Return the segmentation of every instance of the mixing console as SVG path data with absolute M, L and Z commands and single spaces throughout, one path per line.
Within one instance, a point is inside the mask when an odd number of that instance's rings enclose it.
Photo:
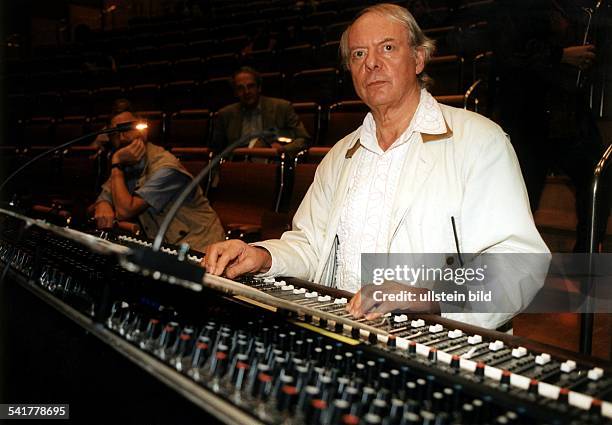
M 181 393 L 190 392 L 200 406 L 227 422 L 283 424 L 514 424 L 532 423 L 571 424 L 605 423 L 612 421 L 612 373 L 607 363 L 504 334 L 473 327 L 434 316 L 389 314 L 377 320 L 353 319 L 344 311 L 351 294 L 295 279 L 243 279 L 240 285 L 280 301 L 263 303 L 261 298 L 218 292 L 205 287 L 200 292 L 125 270 L 113 256 L 98 254 L 66 238 L 34 226 L 20 233 L 18 224 L 4 220 L 0 237 L 0 264 L 11 263 L 10 272 L 17 282 L 49 295 L 51 302 L 62 303 L 101 326 L 92 328 L 133 361 L 146 363 L 148 371 L 172 382 L 172 387 Z M 185 267 L 200 260 L 199 254 L 167 247 L 167 255 L 185 257 Z M 146 246 L 146 242 L 123 236 L 114 242 L 129 247 Z

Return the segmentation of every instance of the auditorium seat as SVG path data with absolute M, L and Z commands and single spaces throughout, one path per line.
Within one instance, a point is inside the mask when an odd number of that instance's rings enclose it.
M 316 169 L 324 156 L 329 152 L 330 147 L 311 147 L 306 151 L 299 154 L 296 159 L 291 171 L 286 180 L 286 189 L 283 194 L 280 211 L 265 211 L 262 217 L 261 232 L 261 239 L 275 239 L 280 237 L 283 232 L 291 229 L 292 218 L 303 199 L 313 180 Z
M 57 120 L 54 133 L 55 141 L 54 145 L 60 145 L 85 134 L 85 127 L 87 123 L 86 116 L 82 115 L 76 116 L 65 116 L 62 118 Z M 92 141 L 85 141 L 81 144 L 85 144 Z
M 231 83 L 231 78 L 227 77 L 210 78 L 204 82 L 198 87 L 197 101 L 205 107 L 211 110 L 217 110 L 231 103 L 235 102 L 235 100 Z
M 340 42 L 338 41 L 329 41 L 320 46 L 316 54 L 317 65 L 320 67 L 329 67 L 340 68 L 341 62 L 339 50 Z
M 190 42 L 187 45 L 187 53 L 189 57 L 193 57 L 204 58 L 212 54 L 216 51 L 216 40 L 210 39 L 203 39 Z
M 133 85 L 140 84 L 139 79 L 142 75 L 141 66 L 138 64 L 129 64 L 125 65 L 122 65 L 117 68 L 117 72 L 119 77 L 120 85 L 123 89 L 127 89 Z
M 71 116 L 82 115 L 89 116 L 91 113 L 91 104 L 92 100 L 90 91 L 86 89 L 77 89 L 73 90 L 70 90 L 64 93 L 62 97 L 62 114 L 65 116 Z
M 163 43 L 159 48 L 159 59 L 162 61 L 167 61 L 172 62 L 189 56 L 187 52 L 188 52 L 187 45 L 183 43 Z
M 246 35 L 236 35 L 219 40 L 217 47 L 217 53 L 240 53 L 243 48 L 247 45 L 248 39 Z
M 54 117 L 58 116 L 61 112 L 61 97 L 59 93 L 54 91 L 48 92 L 41 92 L 34 96 L 31 106 L 31 114 L 34 116 L 50 116 Z
M 146 110 L 136 109 L 140 117 L 147 122 L 148 126 L 147 132 L 147 136 L 148 140 L 158 145 L 164 145 L 165 141 L 165 117 L 164 113 L 160 110 Z
M 269 72 L 261 74 L 262 80 L 262 92 L 265 96 L 281 98 L 285 98 L 285 74 L 278 72 Z M 259 72 L 259 68 L 254 68 L 257 69 Z
M 424 70 L 429 76 L 433 78 L 434 83 L 430 90 L 433 95 L 446 95 L 459 94 L 464 92 L 463 87 L 463 66 L 464 62 L 463 58 L 456 55 L 441 56 L 433 57 Z
M 303 44 L 299 45 L 288 47 L 277 53 L 278 59 L 279 69 L 288 74 L 292 74 L 301 69 L 309 69 L 314 67 L 314 47 L 310 44 Z
M 192 174 L 194 177 L 201 172 L 204 168 L 210 162 L 212 153 L 210 149 L 206 147 L 174 147 L 169 151 L 179 159 L 188 172 Z M 209 188 L 211 173 L 206 177 L 204 178 L 200 185 L 204 193 L 207 194 Z
M 365 116 L 369 110 L 367 106 L 361 101 L 343 101 L 329 106 L 328 116 L 322 132 L 319 138 L 319 145 L 326 146 L 331 146 L 348 134 L 357 129 L 362 123 Z
M 301 103 L 294 103 L 293 106 L 297 114 L 311 137 L 311 144 L 313 145 L 317 144 L 319 130 L 321 118 L 321 106 L 313 102 L 305 102 Z
M 324 105 L 328 105 L 332 103 L 337 99 L 338 91 L 338 71 L 333 68 L 321 68 L 319 69 L 306 70 L 295 73 L 291 79 L 290 92 L 290 100 L 294 102 L 315 102 Z
M 205 61 L 205 65 L 206 75 L 210 78 L 220 77 L 230 75 L 239 67 L 239 63 L 237 55 L 233 53 L 227 53 L 225 54 L 220 54 L 208 56 Z
M 265 49 L 263 50 L 255 50 L 247 54 L 242 57 L 242 64 L 248 66 L 252 67 L 260 72 L 267 72 L 274 71 L 278 69 L 278 64 L 276 58 L 275 52 L 270 49 Z
M 137 79 L 137 84 L 164 84 L 169 81 L 170 77 L 171 63 L 168 61 L 158 61 L 152 62 L 143 63 L 140 69 L 140 73 Z
M 205 109 L 194 109 L 190 110 L 181 110 L 172 114 L 169 121 L 167 131 L 166 145 L 173 147 L 205 147 L 209 139 L 211 114 L 209 110 Z
M 171 113 L 183 109 L 193 109 L 201 105 L 197 105 L 196 92 L 197 94 L 197 83 L 193 80 L 185 80 L 183 81 L 174 81 L 169 83 L 162 88 L 162 109 L 167 113 Z
M 209 197 L 212 206 L 219 216 L 226 230 L 231 230 L 231 236 L 240 236 L 248 233 L 252 239 L 258 239 L 261 229 L 262 217 L 265 211 L 278 211 L 282 186 L 284 182 L 283 170 L 284 166 L 284 159 L 277 157 L 276 150 L 271 148 L 257 148 L 253 149 L 243 148 L 236 151 L 237 156 L 244 156 L 247 150 L 249 158 L 277 159 L 273 162 L 223 161 L 219 167 L 218 176 L 218 186 L 209 190 Z
M 59 187 L 62 188 L 61 193 L 63 199 L 71 200 L 74 206 L 81 205 L 81 206 L 88 205 L 96 199 L 102 183 L 101 178 L 102 173 L 100 159 L 97 154 L 98 149 L 87 146 L 73 146 L 63 151 L 61 158 Z
M 103 87 L 96 90 L 92 93 L 92 102 L 91 111 L 93 115 L 97 115 L 106 114 L 110 112 L 112 105 L 113 101 L 117 99 L 125 97 L 125 92 L 121 87 L 117 86 L 112 86 L 110 87 Z
M 159 48 L 150 45 L 148 46 L 139 45 L 130 50 L 129 55 L 125 57 L 124 62 L 127 64 L 141 64 L 147 62 L 157 61 L 159 58 Z
M 332 42 L 339 41 L 343 32 L 344 32 L 349 25 L 350 21 L 340 22 L 334 23 L 330 25 L 326 28 L 325 35 L 327 42 Z
M 141 84 L 131 87 L 130 89 L 126 94 L 126 96 L 130 101 L 134 110 L 136 111 L 147 110 L 154 110 L 161 109 L 161 90 L 159 85 L 155 84 Z
M 54 121 L 53 117 L 45 116 L 43 117 L 33 117 L 25 121 L 23 133 L 23 141 L 26 146 L 47 146 L 52 145 L 53 139 Z
M 461 35 L 461 31 L 459 27 L 453 26 L 440 27 L 430 28 L 423 31 L 425 35 L 434 40 L 436 46 L 435 53 L 437 56 L 441 56 L 460 53 L 459 39 Z
M 198 81 L 203 78 L 204 70 L 203 60 L 199 57 L 191 57 L 189 58 L 181 59 L 175 62 L 172 66 L 171 73 L 171 77 L 173 81 L 193 80 Z

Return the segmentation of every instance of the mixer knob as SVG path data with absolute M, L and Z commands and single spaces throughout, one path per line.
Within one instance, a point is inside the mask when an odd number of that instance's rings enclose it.
M 429 328 L 429 332 L 432 333 L 438 333 L 443 331 L 444 329 L 442 325 L 440 324 L 436 324 L 434 325 L 430 325 Z
M 425 326 L 425 323 L 423 319 L 417 319 L 411 321 L 411 327 L 416 328 L 422 327 Z
M 501 350 L 504 346 L 504 345 L 503 341 L 497 340 L 495 341 L 490 343 L 489 346 L 489 350 L 492 351 L 497 351 Z
M 563 362 L 560 366 L 561 371 L 565 373 L 570 373 L 575 370 L 577 366 L 575 361 L 571 360 L 566 360 L 568 361 Z
M 469 345 L 474 345 L 478 344 L 482 342 L 482 336 L 477 334 L 474 335 L 469 337 L 468 337 L 467 341 Z
M 283 385 L 277 398 L 277 409 L 282 412 L 293 412 L 294 408 L 297 401 L 298 394 L 298 390 L 295 386 L 289 385 Z
M 229 361 L 228 351 L 228 347 L 222 344 L 218 344 L 217 351 L 212 358 L 210 366 L 210 372 L 213 376 L 218 377 L 222 377 L 226 373 Z
M 587 375 L 590 380 L 595 381 L 596 381 L 602 378 L 604 373 L 603 369 L 598 367 L 592 368 L 594 369 L 589 370 Z
M 411 412 L 406 412 L 403 416 L 401 421 L 400 424 L 403 425 L 421 425 L 422 422 L 420 417 L 418 414 Z M 469 422 L 464 422 L 467 423 Z
M 331 411 L 328 417 L 328 423 L 332 424 L 336 424 L 341 422 L 342 417 L 349 413 L 350 405 L 346 400 L 340 399 L 335 399 L 331 405 Z
M 196 342 L 194 352 L 192 358 L 192 362 L 191 366 L 198 369 L 202 367 L 207 359 L 210 353 L 210 338 L 202 336 L 200 336 Z
M 151 318 L 148 323 L 143 340 L 140 343 L 141 348 L 146 349 L 150 348 L 150 347 L 158 338 L 160 334 L 161 330 L 161 321 L 155 318 Z
M 308 409 L 309 411 L 312 401 L 319 398 L 320 392 L 318 388 L 314 386 L 308 386 L 304 387 L 298 398 L 298 404 L 297 409 L 305 413 Z
M 550 354 L 546 353 L 542 353 L 542 354 L 536 356 L 535 359 L 535 363 L 542 366 L 545 365 L 551 361 L 551 357 Z
M 456 329 L 452 331 L 449 331 L 448 333 L 448 337 L 452 339 L 456 339 L 461 337 L 463 334 L 463 333 L 460 329 Z

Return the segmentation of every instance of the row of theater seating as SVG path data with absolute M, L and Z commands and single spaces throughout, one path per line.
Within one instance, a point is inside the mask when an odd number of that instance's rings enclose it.
M 207 109 L 183 109 L 172 113 L 166 113 L 160 110 L 142 111 L 138 114 L 149 123 L 149 139 L 163 146 L 207 146 L 211 138 L 214 124 L 214 113 Z M 339 139 L 359 126 L 368 110 L 365 104 L 358 100 L 348 100 L 335 103 L 326 108 L 315 102 L 305 102 L 293 103 L 295 110 L 311 136 L 313 145 L 331 146 Z M 35 117 L 20 124 L 15 124 L 8 129 L 10 133 L 5 137 L 14 146 L 58 145 L 92 131 L 96 131 L 107 125 L 110 117 L 106 113 L 95 117 L 77 116 L 68 116 L 56 119 L 49 117 Z M 436 96 L 438 101 L 449 105 L 477 111 L 481 104 L 478 99 L 470 95 Z
M 230 76 L 200 80 L 196 68 L 179 76 L 184 77 L 193 77 L 160 84 L 164 77 L 155 72 L 156 67 L 134 65 L 127 71 L 112 75 L 115 85 L 102 85 L 94 89 L 83 88 L 62 90 L 63 84 L 48 82 L 47 87 L 57 86 L 56 90 L 39 91 L 33 94 L 8 94 L 9 116 L 12 120 L 23 120 L 33 116 L 48 116 L 55 117 L 77 115 L 93 116 L 107 113 L 113 100 L 122 97 L 129 98 L 137 110 L 162 110 L 167 113 L 186 108 L 202 108 L 215 110 L 235 101 Z M 319 68 L 299 71 L 289 76 L 280 72 L 266 72 L 262 74 L 263 93 L 270 96 L 285 98 L 296 102 L 311 101 L 327 105 L 342 99 L 356 99 L 352 81 L 347 73 L 334 68 Z M 434 57 L 427 67 L 427 73 L 435 80 L 431 90 L 434 95 L 454 95 L 464 93 L 475 80 L 485 78 L 489 55 L 481 54 L 474 59 L 471 72 L 465 72 L 464 58 L 454 55 Z M 72 85 L 78 87 L 81 80 L 73 80 Z
M 330 148 L 318 147 L 303 152 L 295 159 L 287 158 L 271 148 L 236 149 L 230 160 L 223 161 L 216 171 L 205 179 L 202 186 L 227 230 L 240 233 L 249 233 L 253 238 L 266 237 L 276 237 L 288 227 L 291 216 L 299 204 L 312 180 L 316 166 Z M 94 149 L 85 147 L 73 147 L 39 161 L 35 167 L 29 167 L 8 191 L 28 194 L 32 204 L 70 211 L 83 210 L 96 198 L 100 185 L 108 174 L 107 160 Z M 192 174 L 196 175 L 208 164 L 212 156 L 208 148 L 178 147 L 171 150 Z M 43 147 L 18 153 L 11 157 L 4 149 L 0 158 L 11 163 L 14 168 L 43 150 Z M 219 176 L 213 180 L 213 174 Z

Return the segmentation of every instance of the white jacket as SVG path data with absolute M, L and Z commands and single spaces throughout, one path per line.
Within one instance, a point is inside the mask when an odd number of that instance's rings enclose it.
M 516 252 L 521 253 L 550 253 L 534 224 L 524 183 L 516 156 L 507 136 L 499 126 L 482 116 L 472 112 L 439 104 L 447 126 L 446 134 L 436 135 L 417 133 L 404 163 L 393 210 L 389 252 L 398 253 L 456 253 L 456 246 L 450 220 L 451 216 L 455 218 L 461 252 L 468 253 Z M 336 236 L 342 207 L 349 186 L 348 180 L 361 149 L 359 143 L 360 127 L 334 145 L 318 167 L 313 182 L 294 217 L 292 230 L 284 233 L 280 240 L 269 240 L 255 244 L 267 249 L 272 254 L 272 267 L 264 276 L 291 276 L 334 287 L 337 240 Z M 537 279 L 513 279 L 509 276 L 505 289 L 516 312 L 523 308 L 543 283 Z M 514 316 L 506 309 L 501 313 L 442 313 L 445 317 L 488 328 L 495 328 Z

